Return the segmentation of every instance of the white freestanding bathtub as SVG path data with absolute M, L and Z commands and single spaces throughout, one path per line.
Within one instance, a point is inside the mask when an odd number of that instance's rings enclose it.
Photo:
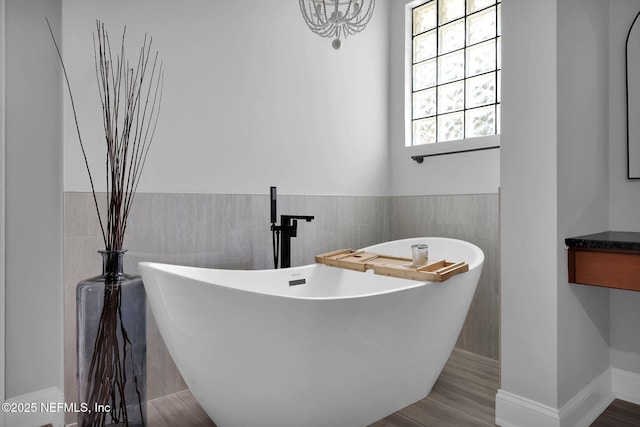
M 444 238 L 417 238 L 393 241 L 363 248 L 374 253 L 410 257 L 412 243 L 428 243 L 430 259 L 468 262 L 470 271 L 456 275 L 444 282 L 420 282 L 353 271 L 317 264 L 278 270 L 241 271 L 199 268 L 142 262 L 140 268 L 151 309 L 169 351 L 194 396 L 219 427 L 364 427 L 426 396 L 441 372 L 456 342 L 478 282 L 485 256 L 478 247 L 467 242 Z

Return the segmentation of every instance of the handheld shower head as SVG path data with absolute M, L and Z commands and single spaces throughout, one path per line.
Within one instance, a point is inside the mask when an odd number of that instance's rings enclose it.
M 270 193 L 271 215 L 271 223 L 274 224 L 277 222 L 277 189 L 275 186 L 271 186 L 270 189 Z

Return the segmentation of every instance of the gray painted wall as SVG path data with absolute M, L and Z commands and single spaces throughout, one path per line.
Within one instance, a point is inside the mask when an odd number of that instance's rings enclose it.
M 502 7 L 503 29 L 503 68 L 503 89 L 501 167 L 501 241 L 502 326 L 501 335 L 501 389 L 552 407 L 557 407 L 558 308 L 557 303 L 558 270 L 557 249 L 560 238 L 557 227 L 557 59 L 557 0 L 542 0 L 534 2 L 527 1 L 505 2 Z M 545 31 L 540 31 L 540 22 L 548 23 Z
M 628 307 L 610 304 L 610 290 L 567 284 L 567 257 L 564 238 L 611 229 L 610 211 L 615 208 L 608 193 L 614 184 L 609 180 L 609 155 L 617 151 L 624 140 L 609 138 L 610 119 L 619 120 L 609 112 L 610 92 L 609 71 L 619 67 L 620 53 L 614 66 L 610 66 L 609 50 L 618 52 L 625 47 L 619 44 L 610 50 L 609 36 L 617 31 L 609 19 L 610 10 L 615 10 L 617 3 L 595 0 L 546 0 L 537 2 L 517 1 L 503 3 L 503 66 L 510 72 L 503 75 L 504 102 L 501 159 L 501 242 L 502 321 L 501 346 L 502 390 L 552 408 L 560 408 L 610 366 L 609 345 L 611 332 L 618 330 L 611 312 L 626 311 Z M 626 330 L 626 341 L 636 342 L 634 333 Z M 539 32 L 541 22 L 551 23 L 543 32 Z M 625 84 L 617 77 L 616 86 Z
M 625 74 L 623 45 L 630 25 L 633 19 L 640 10 L 640 6 L 636 0 L 616 0 L 610 2 L 609 25 L 610 29 L 609 48 L 610 61 L 609 106 L 609 167 L 610 229 L 617 230 L 640 231 L 640 180 L 626 180 L 626 112 L 624 78 Z M 640 336 L 634 326 L 640 324 L 640 292 L 633 292 L 618 290 L 611 290 L 609 296 L 610 300 L 610 354 L 612 366 L 640 374 Z
M 378 1 L 374 15 L 366 30 L 345 40 L 339 52 L 330 47 L 331 40 L 314 35 L 303 21 L 298 3 L 290 0 L 256 0 L 234 1 L 189 0 L 188 5 L 170 0 L 63 0 L 65 61 L 70 70 L 82 127 L 89 159 L 97 169 L 102 168 L 102 120 L 96 90 L 92 40 L 96 16 L 103 20 L 112 38 L 116 38 L 127 25 L 127 45 L 131 51 L 140 44 L 145 31 L 151 35 L 165 65 L 165 77 L 162 110 L 154 142 L 139 189 L 148 192 L 226 194 L 266 194 L 270 184 L 289 194 L 372 196 L 389 195 L 388 129 L 388 0 Z M 90 191 L 69 108 L 66 104 L 65 135 L 65 191 Z M 105 189 L 99 173 L 95 178 L 98 191 Z
M 6 397 L 9 398 L 51 387 L 62 388 L 62 196 L 62 83 L 59 65 L 44 18 L 48 15 L 60 38 L 61 1 L 35 0 L 31 1 L 7 0 L 6 5 L 6 236 L 6 302 L 6 342 Z
M 609 3 L 598 0 L 560 0 L 557 7 L 558 30 L 557 53 L 557 124 L 557 188 L 558 206 L 557 218 L 558 236 L 557 249 L 558 377 L 558 408 L 566 403 L 600 374 L 609 368 L 609 290 L 569 284 L 567 274 L 567 254 L 563 238 L 609 230 L 609 172 L 608 168 L 609 146 L 608 136 L 609 118 Z

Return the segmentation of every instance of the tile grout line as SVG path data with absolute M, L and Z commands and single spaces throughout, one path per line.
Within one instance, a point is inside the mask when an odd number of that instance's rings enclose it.
M 428 397 L 427 396 L 427 400 L 428 400 L 449 409 L 461 415 L 468 417 L 473 418 L 473 420 L 478 422 L 484 425 L 492 427 L 496 427 L 496 423 L 490 424 L 476 417 L 474 417 L 467 413 L 462 411 L 457 408 L 441 402 L 435 400 Z M 428 426 L 424 426 L 422 427 L 426 427 Z

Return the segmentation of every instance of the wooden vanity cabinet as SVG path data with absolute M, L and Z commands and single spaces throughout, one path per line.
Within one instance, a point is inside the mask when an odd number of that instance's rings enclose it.
M 570 247 L 568 255 L 568 266 L 569 282 L 574 283 L 637 291 L 640 291 L 640 251 L 599 248 L 577 247 Z

